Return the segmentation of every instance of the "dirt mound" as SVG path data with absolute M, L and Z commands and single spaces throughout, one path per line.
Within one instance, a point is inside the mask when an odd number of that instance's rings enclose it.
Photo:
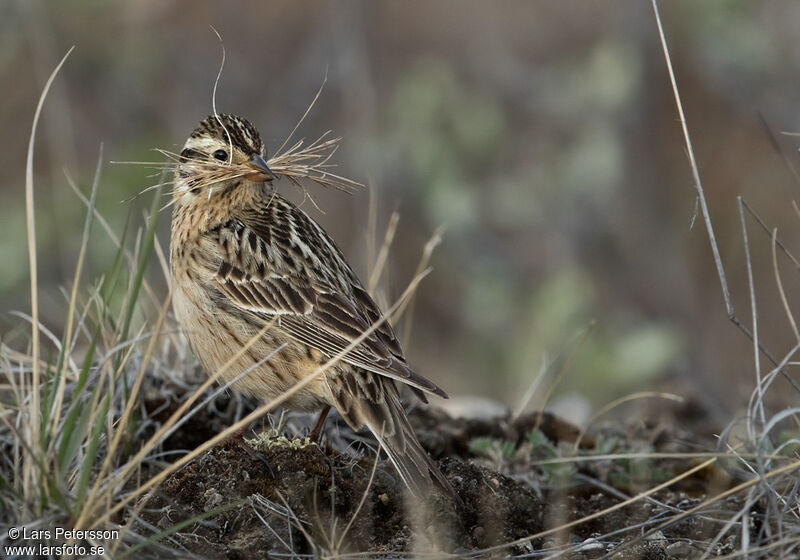
M 549 415 L 532 414 L 518 419 L 455 420 L 435 409 L 417 409 L 411 418 L 423 444 L 430 450 L 463 502 L 457 504 L 434 492 L 421 501 L 410 497 L 390 464 L 382 459 L 375 467 L 375 453 L 355 435 L 345 450 L 332 443 L 319 446 L 302 439 L 261 435 L 248 446 L 233 440 L 214 448 L 166 480 L 142 510 L 142 523 L 163 531 L 189 520 L 165 542 L 179 550 L 207 558 L 258 558 L 270 553 L 280 557 L 361 552 L 371 556 L 398 556 L 441 550 L 460 555 L 474 554 L 502 544 L 501 554 L 522 555 L 544 550 L 562 550 L 571 547 L 573 558 L 597 558 L 659 524 L 661 516 L 690 507 L 701 499 L 691 482 L 614 512 L 531 541 L 525 538 L 613 506 L 653 472 L 635 476 L 635 467 L 607 462 L 599 470 L 597 463 L 571 464 L 569 469 L 549 470 L 535 461 L 543 448 L 557 451 L 566 442 L 574 442 L 577 430 Z M 692 558 L 693 543 L 710 539 L 716 529 L 691 517 L 622 550 L 617 558 Z M 608 438 L 584 439 L 582 454 L 594 453 L 598 444 L 608 446 Z M 733 549 L 736 543 L 719 543 L 718 553 Z M 710 473 L 699 474 L 705 489 Z M 337 425 L 338 443 L 346 427 Z M 610 476 L 622 468 L 629 476 Z

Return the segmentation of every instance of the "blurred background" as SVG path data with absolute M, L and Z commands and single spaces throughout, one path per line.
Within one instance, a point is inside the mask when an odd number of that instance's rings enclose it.
M 380 293 L 383 303 L 399 295 L 413 275 L 425 243 L 439 226 L 447 227 L 418 296 L 406 352 L 413 366 L 453 394 L 477 394 L 515 406 L 544 364 L 566 348 L 571 364 L 555 391 L 555 400 L 577 395 L 595 407 L 633 391 L 658 387 L 696 396 L 720 414 L 741 409 L 755 381 L 752 344 L 728 321 L 702 217 L 695 219 L 696 197 L 651 5 L 643 1 L 389 2 L 124 2 L 6 0 L 0 27 L 0 54 L 2 146 L 0 153 L 0 296 L 3 310 L 30 310 L 24 208 L 24 162 L 33 113 L 46 78 L 70 46 L 77 45 L 47 99 L 38 137 L 35 167 L 40 292 L 45 322 L 59 334 L 66 300 L 59 290 L 70 283 L 86 209 L 65 182 L 65 169 L 87 193 L 102 142 L 104 161 L 97 206 L 115 231 L 121 232 L 132 206 L 136 226 L 152 199 L 121 202 L 156 181 L 148 169 L 108 161 L 163 161 L 155 147 L 178 151 L 190 131 L 211 109 L 211 92 L 222 54 L 211 24 L 223 37 L 228 57 L 217 95 L 218 110 L 246 116 L 260 128 L 269 152 L 281 145 L 328 75 L 321 97 L 298 134 L 311 140 L 329 128 L 345 137 L 335 158 L 341 173 L 369 185 L 355 196 L 310 187 L 322 213 L 307 201 L 303 207 L 332 234 L 361 276 L 365 279 L 393 210 L 401 215 Z M 737 196 L 743 196 L 791 250 L 797 247 L 800 224 L 792 202 L 800 185 L 792 175 L 799 139 L 782 133 L 799 131 L 800 3 L 664 1 L 662 16 L 736 312 L 747 325 L 752 321 Z M 770 236 L 749 222 L 761 340 L 780 358 L 795 342 L 776 289 Z M 108 271 L 115 250 L 100 227 L 94 227 L 89 277 Z M 789 303 L 799 301 L 797 269 L 779 259 Z M 169 212 L 161 213 L 158 238 L 168 245 Z M 155 258 L 150 271 L 154 286 L 167 290 Z M 581 345 L 570 344 L 593 322 L 594 326 Z M 299 201 L 303 198 L 286 184 L 280 187 Z

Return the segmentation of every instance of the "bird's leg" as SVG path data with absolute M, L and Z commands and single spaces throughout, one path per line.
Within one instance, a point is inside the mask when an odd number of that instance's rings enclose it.
M 316 423 L 314 427 L 308 436 L 313 443 L 318 443 L 326 418 L 331 408 L 331 405 L 326 405 L 321 411 Z

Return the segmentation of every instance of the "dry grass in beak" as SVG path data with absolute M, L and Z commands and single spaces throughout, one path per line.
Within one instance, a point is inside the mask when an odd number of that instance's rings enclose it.
M 282 153 L 277 154 L 268 160 L 268 166 L 276 175 L 285 177 L 297 185 L 302 187 L 300 181 L 309 180 L 323 187 L 337 189 L 351 194 L 362 188 L 364 184 L 328 171 L 336 165 L 328 163 L 338 148 L 341 137 L 325 139 L 332 131 L 328 131 L 306 147 L 302 139 Z
M 364 187 L 361 183 L 331 172 L 330 168 L 337 167 L 329 161 L 338 148 L 341 137 L 326 138 L 331 133 L 328 131 L 306 147 L 304 139 L 299 140 L 292 146 L 281 153 L 275 155 L 267 161 L 267 165 L 278 178 L 284 177 L 307 193 L 303 181 L 310 181 L 326 188 L 333 188 L 351 194 Z M 194 177 L 192 187 L 203 187 L 234 179 L 246 177 L 252 175 L 253 169 L 245 164 L 221 164 L 210 160 L 185 158 L 176 153 L 161 149 L 155 149 L 170 161 L 160 162 L 111 162 L 148 166 L 154 169 L 175 172 L 179 164 Z M 161 182 L 143 189 L 128 201 L 166 184 Z

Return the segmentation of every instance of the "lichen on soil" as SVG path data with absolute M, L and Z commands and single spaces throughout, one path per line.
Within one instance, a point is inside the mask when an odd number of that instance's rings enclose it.
M 701 553 L 700 543 L 708 543 L 720 528 L 710 517 L 690 517 L 641 538 L 645 532 L 658 526 L 666 516 L 687 509 L 700 502 L 710 484 L 719 489 L 731 484 L 724 470 L 705 469 L 679 484 L 631 505 L 577 525 L 532 539 L 528 537 L 606 509 L 690 467 L 688 461 L 584 461 L 556 468 L 537 461 L 556 458 L 564 449 L 585 456 L 617 450 L 635 440 L 651 451 L 676 450 L 677 437 L 643 425 L 635 435 L 627 431 L 624 443 L 605 432 L 582 439 L 580 449 L 573 449 L 578 430 L 551 415 L 534 413 L 517 418 L 455 419 L 433 407 L 413 409 L 409 415 L 420 439 L 462 500 L 458 504 L 435 492 L 419 500 L 409 495 L 387 459 L 376 460 L 374 440 L 352 432 L 343 422 L 330 419 L 321 445 L 266 429 L 250 440 L 250 450 L 241 441 L 227 440 L 172 475 L 145 502 L 135 525 L 144 533 L 169 529 L 184 520 L 196 519 L 161 541 L 181 557 L 191 555 L 210 559 L 332 557 L 358 552 L 360 557 L 417 557 L 432 553 L 448 553 L 457 557 L 524 557 L 547 551 L 567 551 L 566 558 L 691 558 Z M 201 415 L 192 429 L 176 434 L 165 446 L 173 449 L 190 448 L 221 428 Z M 736 550 L 738 536 L 718 543 L 710 557 Z

